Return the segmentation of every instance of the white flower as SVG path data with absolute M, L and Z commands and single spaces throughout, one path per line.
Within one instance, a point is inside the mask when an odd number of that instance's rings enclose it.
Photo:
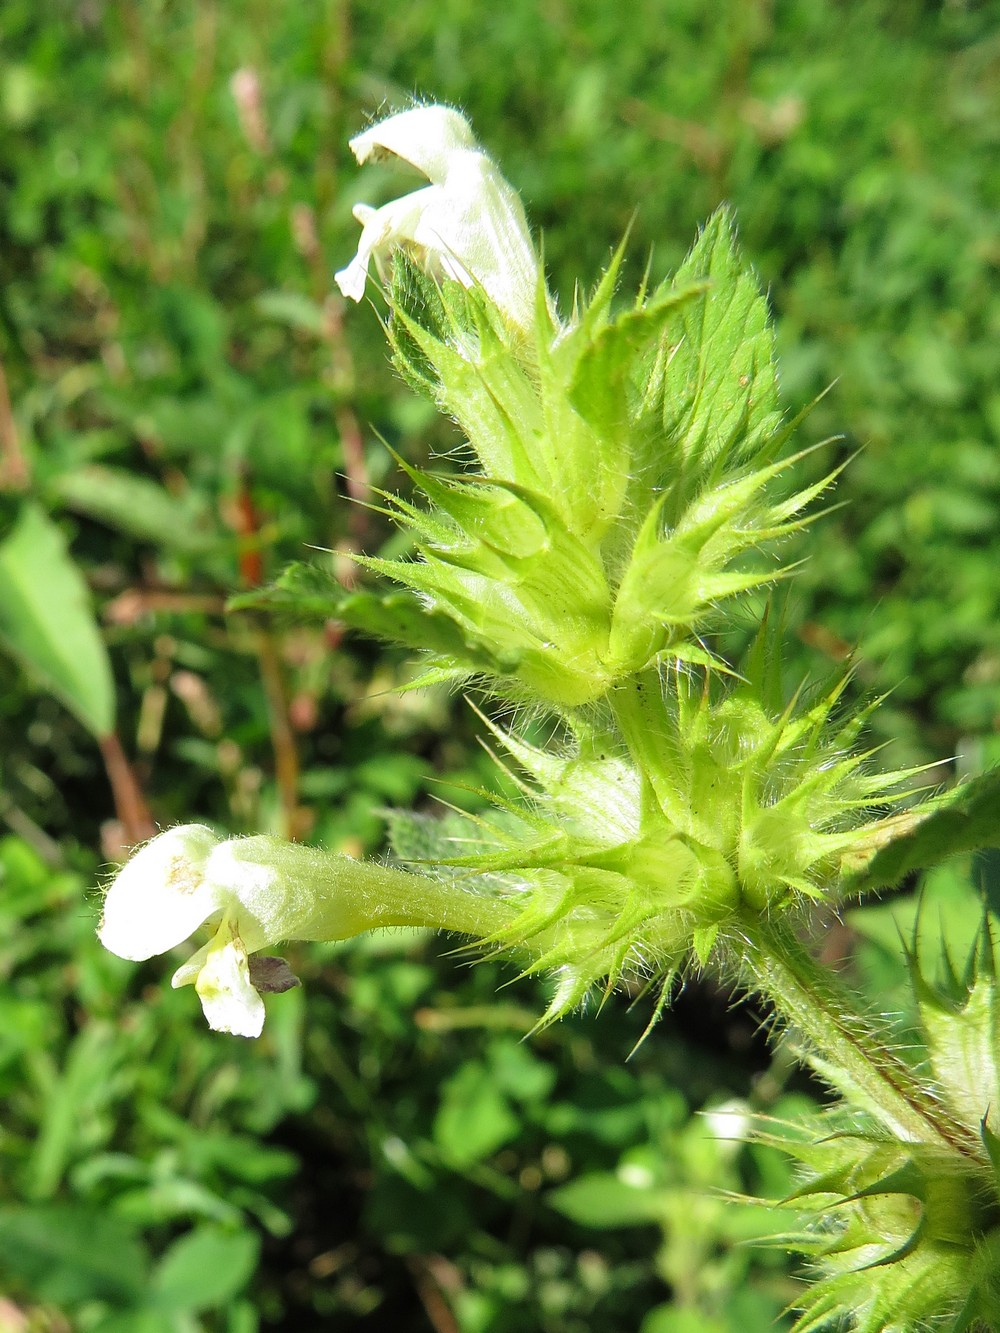
M 517 326 L 529 331 L 534 325 L 539 266 L 520 199 L 493 162 L 477 145 L 468 122 L 459 113 L 442 105 L 419 106 L 379 122 L 349 142 L 359 164 L 386 156 L 396 157 L 419 169 L 431 183 L 377 209 L 361 204 L 353 212 L 363 229 L 355 259 L 334 276 L 344 296 L 361 301 L 372 258 L 378 263 L 396 248 L 403 248 L 433 274 L 453 279 L 468 287 L 479 284 L 493 301 Z
M 397 926 L 434 926 L 480 936 L 491 936 L 496 917 L 493 899 L 371 861 L 361 861 L 265 835 L 224 840 L 202 825 L 186 825 L 163 832 L 138 849 L 107 889 L 99 937 L 106 948 L 124 958 L 140 962 L 177 947 L 203 926 L 211 928 L 213 936 L 174 972 L 172 985 L 194 984 L 211 1028 L 249 1037 L 260 1035 L 265 1017 L 261 993 L 284 991 L 298 983 L 281 958 L 260 956 L 257 951 L 283 940 L 345 940 L 370 929 Z
M 296 981 L 279 960 L 250 958 L 257 950 L 285 939 L 346 938 L 362 925 L 347 904 L 327 892 L 330 883 L 284 870 L 281 861 L 293 858 L 299 865 L 312 855 L 308 849 L 289 846 L 267 836 L 223 841 L 205 826 L 189 825 L 165 831 L 139 849 L 117 875 L 106 895 L 99 937 L 110 952 L 138 962 L 176 947 L 206 923 L 215 927 L 214 937 L 177 970 L 172 979 L 174 987 L 194 983 L 211 1028 L 244 1036 L 259 1036 L 265 1020 L 261 991 L 285 990 Z

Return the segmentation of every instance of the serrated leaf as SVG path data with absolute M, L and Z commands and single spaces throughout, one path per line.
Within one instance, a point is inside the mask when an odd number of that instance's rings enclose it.
M 109 735 L 114 728 L 115 704 L 111 665 L 91 608 L 89 591 L 70 555 L 61 531 L 36 504 L 26 504 L 13 531 L 0 545 L 0 637 L 9 649 L 78 719 L 97 739 Z
M 852 861 L 845 869 L 849 875 L 848 892 L 865 893 L 878 888 L 897 884 L 909 873 L 932 866 L 952 855 L 1000 846 L 1000 768 L 996 768 L 958 787 L 930 813 L 902 814 L 894 823 L 884 822 L 875 833 L 879 841 L 872 846 L 868 859 L 859 865 L 857 860 L 867 852 L 863 845 L 852 851 Z
M 574 367 L 568 396 L 576 410 L 595 427 L 616 437 L 627 427 L 628 415 L 621 397 L 641 357 L 661 334 L 665 325 L 686 304 L 707 291 L 708 283 L 701 282 L 658 293 L 644 305 L 627 310 L 599 329 L 581 353 Z
M 676 293 L 697 284 L 709 284 L 705 294 L 681 306 L 679 323 L 683 335 L 664 369 L 664 425 L 679 443 L 683 457 L 708 462 L 734 448 L 740 458 L 755 455 L 779 421 L 773 338 L 767 303 L 737 247 L 733 219 L 726 209 L 719 209 L 708 222 L 671 284 Z
M 444 611 L 429 607 L 412 592 L 348 591 L 315 565 L 297 564 L 290 566 L 270 588 L 239 595 L 227 604 L 230 611 L 265 611 L 302 623 L 336 620 L 360 632 L 414 649 L 442 655 L 464 670 L 484 670 L 500 675 L 510 674 L 516 664 L 512 657 L 500 658 L 482 641 Z M 400 579 L 408 569 L 428 573 L 429 566 L 366 559 L 367 564 Z

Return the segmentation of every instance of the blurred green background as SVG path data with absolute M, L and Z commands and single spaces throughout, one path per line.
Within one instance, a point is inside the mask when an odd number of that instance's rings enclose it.
M 783 1194 L 788 1169 L 770 1153 L 726 1141 L 745 1107 L 788 1116 L 814 1092 L 781 1056 L 773 1064 L 752 1009 L 695 983 L 628 1062 L 650 1010 L 623 997 L 523 1043 L 545 991 L 494 963 L 471 967 L 441 940 L 411 933 L 292 951 L 305 989 L 272 999 L 259 1043 L 209 1034 L 190 990 L 169 990 L 170 959 L 137 967 L 106 955 L 94 941 L 101 869 L 150 826 L 199 817 L 233 832 L 277 829 L 355 853 L 380 850 L 385 806 L 475 802 L 470 787 L 496 781 L 468 707 L 443 693 L 394 694 L 413 664 L 357 640 L 222 615 L 227 595 L 270 578 L 305 551 L 398 548 L 399 537 L 348 497 L 403 484 L 378 436 L 417 461 L 452 442 L 451 428 L 393 379 L 375 314 L 342 306 L 330 279 L 356 246 L 350 207 L 399 193 L 399 173 L 354 165 L 345 143 L 379 108 L 401 108 L 415 94 L 461 105 L 524 198 L 563 303 L 592 282 L 630 223 L 627 281 L 672 269 L 713 207 L 727 199 L 776 311 L 786 407 L 795 412 L 835 381 L 799 432 L 802 445 L 838 436 L 807 468 L 855 455 L 837 490 L 844 506 L 813 530 L 791 608 L 793 673 L 821 669 L 857 643 L 860 688 L 893 691 L 875 724 L 892 762 L 947 758 L 974 772 L 996 757 L 1000 705 L 1000 98 L 1000 9 L 970 0 L 632 0 L 511 0 L 491 11 L 473 0 L 227 5 L 206 0 L 2 0 L 0 17 L 0 1003 L 0 1329 L 139 1333 L 388 1328 L 414 1333 L 745 1333 L 777 1326 L 797 1287 L 781 1258 L 732 1244 L 768 1230 L 767 1216 L 726 1203 L 711 1187 Z M 900 981 L 891 929 L 877 908 L 842 945 L 878 1006 Z M 968 866 L 935 881 L 954 900 Z

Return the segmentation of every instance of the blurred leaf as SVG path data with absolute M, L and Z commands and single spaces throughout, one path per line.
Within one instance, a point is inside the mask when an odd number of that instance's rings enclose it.
M 28 1285 L 35 1298 L 70 1305 L 92 1300 L 138 1301 L 145 1287 L 148 1271 L 148 1255 L 132 1226 L 103 1210 L 94 1210 L 79 1204 L 0 1208 L 0 1269 Z
M 178 1333 L 178 1323 L 174 1314 L 147 1308 L 132 1308 L 100 1320 L 90 1333 Z
M 91 465 L 60 475 L 53 484 L 54 495 L 70 509 L 107 524 L 138 539 L 189 553 L 204 551 L 219 543 L 220 535 L 213 527 L 206 505 L 194 495 L 178 500 L 153 480 L 110 467 Z
M 50 692 L 56 695 L 94 736 L 101 739 L 114 729 L 115 705 L 112 678 L 107 652 L 94 620 L 87 586 L 71 558 L 61 532 L 37 505 L 26 504 L 12 533 L 0 545 L 0 638 Z
M 496 1087 L 516 1102 L 527 1103 L 544 1102 L 551 1094 L 557 1077 L 555 1069 L 533 1052 L 531 1047 L 521 1042 L 504 1040 L 492 1042 L 490 1049 L 490 1063 Z
M 78 1033 L 69 1047 L 61 1073 L 54 1085 L 46 1090 L 44 1112 L 28 1165 L 27 1176 L 29 1198 L 48 1198 L 56 1192 L 64 1172 L 78 1145 L 80 1134 L 95 1103 L 106 1099 L 112 1091 L 111 1073 L 116 1061 L 112 1029 L 107 1024 L 91 1022 Z
M 259 294 L 254 305 L 261 316 L 320 337 L 326 336 L 328 331 L 328 321 L 323 307 L 295 291 L 270 291 Z
M 498 1089 L 492 1071 L 478 1061 L 469 1061 L 447 1080 L 443 1086 L 441 1103 L 434 1122 L 434 1141 L 450 1161 L 461 1167 L 482 1161 L 517 1136 L 520 1129 L 520 1121 Z
M 155 1301 L 178 1311 L 198 1312 L 219 1307 L 229 1302 L 243 1289 L 255 1270 L 259 1253 L 259 1238 L 250 1231 L 227 1232 L 215 1227 L 202 1226 L 176 1240 L 157 1265 L 152 1277 L 151 1293 Z
M 650 1313 L 642 1323 L 640 1333 L 735 1333 L 734 1325 L 722 1319 L 707 1317 L 699 1310 L 678 1308 L 672 1305 L 663 1305 Z
M 610 1172 L 595 1172 L 585 1174 L 548 1193 L 545 1200 L 550 1206 L 580 1225 L 598 1228 L 616 1228 L 661 1223 L 666 1212 L 662 1191 L 650 1184 L 633 1184 Z

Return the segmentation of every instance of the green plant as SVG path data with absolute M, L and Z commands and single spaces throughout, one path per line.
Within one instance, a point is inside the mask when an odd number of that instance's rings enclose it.
M 407 466 L 427 505 L 386 495 L 389 512 L 414 535 L 416 559 L 357 557 L 363 566 L 402 585 L 405 592 L 346 592 L 305 570 L 237 605 L 328 617 L 428 653 L 424 681 L 459 680 L 552 726 L 546 744 L 532 743 L 518 724 L 491 727 L 498 746 L 514 761 L 520 797 L 487 796 L 493 810 L 434 821 L 398 814 L 391 820 L 395 853 L 407 870 L 349 861 L 271 837 L 227 840 L 198 825 L 168 831 L 140 850 L 108 890 L 101 935 L 115 951 L 139 960 L 167 950 L 207 919 L 218 933 L 173 980 L 194 981 L 212 1026 L 249 1035 L 262 1030 L 261 993 L 294 984 L 281 964 L 251 954 L 277 938 L 342 939 L 385 924 L 450 928 L 555 979 L 545 1024 L 627 980 L 654 989 L 653 1018 L 668 1004 L 673 978 L 694 965 L 765 997 L 802 1044 L 803 1055 L 843 1097 L 816 1143 L 814 1127 L 759 1130 L 803 1159 L 810 1173 L 792 1200 L 808 1225 L 786 1242 L 817 1257 L 818 1270 L 796 1326 L 804 1332 L 844 1318 L 863 1331 L 1000 1324 L 992 1267 L 1000 1223 L 992 1064 L 955 1058 L 955 1051 L 987 1050 L 993 1039 L 993 953 L 988 921 L 964 979 L 935 993 L 913 962 L 931 1060 L 927 1076 L 895 1050 L 892 1035 L 866 1017 L 801 943 L 797 928 L 814 903 L 830 908 L 954 852 L 995 845 L 996 774 L 942 795 L 912 791 L 919 767 L 879 772 L 857 738 L 877 704 L 848 708 L 848 671 L 815 690 L 784 690 L 780 615 L 768 609 L 743 659 L 729 663 L 709 644 L 735 600 L 789 576 L 775 551 L 810 522 L 809 507 L 833 476 L 780 490 L 788 468 L 767 308 L 740 257 L 726 213 L 715 215 L 676 274 L 617 310 L 618 260 L 563 320 L 533 256 L 521 205 L 455 111 L 421 106 L 380 123 L 352 142 L 360 160 L 389 155 L 412 163 L 431 184 L 379 210 L 355 210 L 365 229 L 357 260 L 337 277 L 345 293 L 359 300 L 369 261 L 390 263 L 388 334 L 400 372 L 459 422 L 469 444 L 469 467 L 447 477 Z

